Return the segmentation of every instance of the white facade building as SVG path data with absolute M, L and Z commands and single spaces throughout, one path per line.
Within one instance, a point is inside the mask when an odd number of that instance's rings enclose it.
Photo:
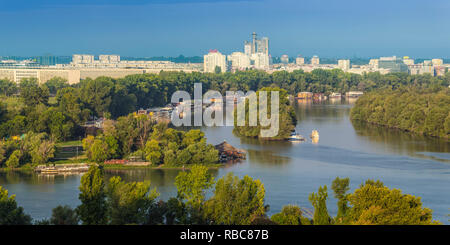
M 228 56 L 228 60 L 231 64 L 231 69 L 234 70 L 244 70 L 251 67 L 251 63 L 250 58 L 249 56 L 241 52 L 233 52 L 232 54 Z
M 100 55 L 99 58 L 100 63 L 110 64 L 115 63 L 119 63 L 120 61 L 120 56 L 118 55 Z
M 316 55 L 312 57 L 311 60 L 311 65 L 319 65 L 320 64 L 320 60 L 318 56 L 316 56 Z
M 72 58 L 72 63 L 75 64 L 90 64 L 94 63 L 94 57 L 93 55 L 79 54 L 74 54 Z
M 432 59 L 432 65 L 435 66 L 442 66 L 443 64 L 443 60 L 441 59 Z
M 299 65 L 304 65 L 305 63 L 305 59 L 302 57 L 297 57 L 296 60 L 296 64 Z
M 348 71 L 350 68 L 350 60 L 338 60 L 338 66 L 341 70 L 346 71 Z
M 255 69 L 268 69 L 270 65 L 269 56 L 265 54 L 261 53 L 254 53 L 256 54 L 252 54 L 251 59 L 253 61 Z
M 211 72 L 211 73 L 215 72 L 216 67 L 219 67 L 221 70 L 221 72 L 226 72 L 227 70 L 226 56 L 220 53 L 219 51 L 215 50 L 210 50 L 210 52 L 206 55 L 204 55 L 204 72 Z

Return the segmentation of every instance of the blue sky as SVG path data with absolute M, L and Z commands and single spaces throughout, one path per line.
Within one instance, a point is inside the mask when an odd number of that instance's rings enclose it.
M 435 57 L 450 58 L 450 1 L 444 0 L 425 1 L 413 0 L 406 1 L 396 0 L 249 0 L 226 0 L 216 1 L 194 0 L 69 0 L 0 0 L 0 56 L 15 55 L 41 55 L 49 53 L 56 55 L 70 55 L 74 53 L 90 53 L 94 54 L 113 53 L 128 56 L 146 57 L 153 56 L 177 56 L 181 54 L 187 56 L 202 55 L 210 49 L 215 48 L 224 53 L 243 50 L 243 41 L 250 38 L 251 32 L 255 31 L 261 36 L 268 36 L 270 40 L 270 53 L 275 56 L 286 54 L 293 56 L 300 54 L 307 56 L 318 55 L 322 57 L 368 57 L 394 55 L 402 56 L 407 55 L 416 58 L 428 58 Z

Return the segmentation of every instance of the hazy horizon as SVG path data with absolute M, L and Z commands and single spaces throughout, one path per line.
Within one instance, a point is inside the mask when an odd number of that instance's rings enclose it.
M 405 2 L 382 0 L 376 2 L 320 0 L 316 1 L 275 0 L 223 0 L 217 1 L 191 0 L 133 0 L 123 3 L 116 0 L 70 0 L 66 1 L 46 0 L 37 2 L 30 0 L 20 0 L 12 2 L 0 0 L 0 20 L 3 24 L 4 38 L 0 39 L 0 56 L 38 56 L 49 54 L 60 56 L 68 56 L 75 53 L 104 54 L 118 54 L 125 57 L 176 57 L 182 54 L 187 57 L 201 56 L 207 53 L 209 49 L 216 49 L 225 54 L 243 50 L 243 42 L 250 39 L 252 31 L 269 38 L 272 57 L 287 54 L 292 58 L 300 54 L 306 57 L 317 56 L 327 58 L 364 58 L 384 56 L 409 56 L 416 59 L 427 58 L 450 58 L 449 32 L 445 31 L 445 24 L 450 23 L 450 2 L 438 0 L 429 5 L 417 0 Z

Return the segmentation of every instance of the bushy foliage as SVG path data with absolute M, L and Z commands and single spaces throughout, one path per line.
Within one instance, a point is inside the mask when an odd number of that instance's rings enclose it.
M 98 225 L 107 224 L 107 210 L 108 208 L 106 200 L 106 194 L 104 178 L 103 170 L 93 164 L 89 169 L 87 173 L 83 175 L 81 179 L 81 183 L 79 187 L 80 192 L 79 197 L 81 204 L 77 207 L 76 211 L 81 220 L 83 224 L 90 225 Z
M 154 203 L 159 194 L 155 189 L 150 189 L 150 181 L 142 182 L 133 182 L 125 183 L 120 177 L 116 176 L 110 179 L 107 190 L 108 210 L 109 223 L 113 225 L 138 224 L 144 224 L 147 220 L 146 215 Z
M 0 225 L 31 225 L 31 217 L 25 214 L 22 207 L 18 207 L 15 199 L 15 195 L 9 196 L 7 190 L 0 186 Z
M 369 123 L 410 131 L 415 133 L 446 138 L 450 138 L 450 89 L 444 89 L 439 91 L 427 90 L 420 90 L 416 88 L 409 89 L 389 90 L 383 90 L 369 93 L 360 97 L 351 111 L 351 116 L 352 120 L 364 121 Z
M 255 137 L 273 140 L 285 139 L 289 137 L 291 132 L 295 129 L 296 120 L 295 113 L 293 107 L 289 105 L 288 94 L 286 90 L 275 87 L 266 87 L 257 91 L 256 95 L 257 101 L 256 105 L 251 105 L 249 99 L 245 99 L 245 126 L 238 126 L 238 120 L 235 120 L 233 132 L 240 136 L 251 137 Z M 279 117 L 279 127 L 277 128 L 278 132 L 275 137 L 265 138 L 261 135 L 261 130 L 270 128 L 270 126 L 264 126 L 264 127 L 260 124 L 261 120 L 259 112 L 260 97 L 259 95 L 261 91 L 267 92 L 267 99 L 266 104 L 268 108 L 267 116 L 270 117 L 272 108 L 271 107 L 271 92 L 274 91 L 279 93 L 279 112 L 277 116 Z M 257 126 L 250 126 L 250 115 L 252 115 L 252 111 L 258 117 Z M 238 116 L 238 108 L 236 108 L 234 112 L 236 119 Z
M 266 211 L 265 200 L 265 189 L 263 184 L 258 180 L 254 180 L 248 176 L 244 176 L 242 179 L 230 173 L 217 181 L 214 192 L 214 196 L 205 203 L 205 214 L 210 222 L 214 224 L 235 225 L 250 225 L 254 219 L 258 217 L 265 216 Z

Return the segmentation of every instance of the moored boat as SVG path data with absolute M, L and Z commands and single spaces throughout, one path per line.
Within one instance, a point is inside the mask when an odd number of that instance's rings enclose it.
M 317 130 L 313 130 L 310 136 L 312 138 L 319 138 L 319 134 Z
M 288 138 L 288 140 L 293 141 L 305 141 L 305 138 L 297 133 L 296 131 L 293 131 Z

